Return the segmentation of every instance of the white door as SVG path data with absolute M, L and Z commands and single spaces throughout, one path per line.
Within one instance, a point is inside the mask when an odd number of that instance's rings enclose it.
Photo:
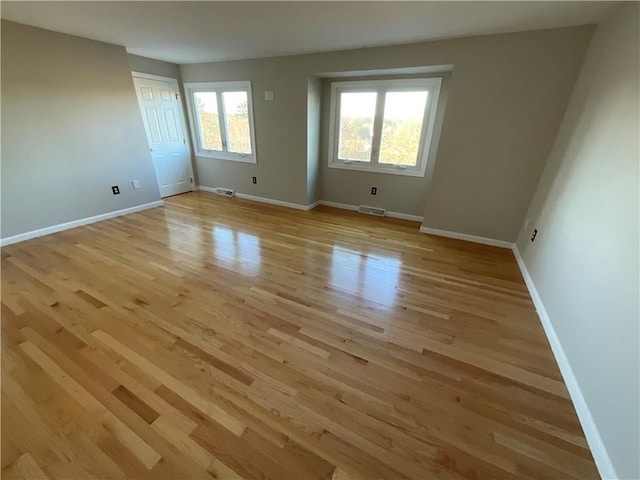
M 182 106 L 179 99 L 177 83 L 146 78 L 133 78 L 143 119 L 160 191 L 162 197 L 179 194 L 193 190 L 193 179 L 189 151 L 187 145 L 182 113 Z

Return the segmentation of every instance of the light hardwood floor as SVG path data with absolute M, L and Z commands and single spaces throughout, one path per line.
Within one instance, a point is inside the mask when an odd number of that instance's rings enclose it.
M 416 223 L 369 216 L 322 207 L 307 213 L 199 192 L 168 198 L 165 206 L 2 248 L 2 478 L 139 478 L 143 479 L 212 478 L 328 479 L 393 478 L 448 479 L 517 478 L 597 478 L 597 472 L 564 385 L 511 251 L 420 234 Z

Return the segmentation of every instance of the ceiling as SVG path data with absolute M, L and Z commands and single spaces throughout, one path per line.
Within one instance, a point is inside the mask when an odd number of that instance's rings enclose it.
M 3 19 L 124 46 L 130 53 L 180 64 L 274 56 L 404 43 L 445 38 L 596 23 L 610 14 L 618 3 L 612 2 L 551 1 L 529 2 L 512 1 L 498 2 L 425 2 L 421 1 L 407 2 L 384 1 L 366 2 L 272 2 L 268 1 L 252 2 L 175 2 L 171 1 L 139 2 L 116 1 L 106 2 L 83 1 L 63 2 L 52 1 L 36 2 L 2 1 L 0 15 Z

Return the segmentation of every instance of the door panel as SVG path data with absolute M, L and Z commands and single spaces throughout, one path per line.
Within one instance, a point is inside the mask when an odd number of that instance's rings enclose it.
M 139 94 L 142 98 L 143 99 L 147 101 L 154 100 L 152 88 L 145 86 L 140 86 L 139 89 Z
M 159 186 L 162 190 L 162 188 L 170 187 L 172 183 L 171 180 L 172 176 L 170 170 L 170 165 L 167 159 L 165 154 L 157 154 L 153 153 L 152 156 L 156 170 Z
M 167 130 L 167 136 L 166 141 L 176 143 L 181 141 L 179 133 L 175 109 L 163 109 L 164 118 L 164 122 L 166 126 Z
M 179 153 L 172 153 L 172 160 L 169 162 L 173 169 L 172 176 L 175 179 L 177 184 L 183 185 L 189 183 L 189 173 L 187 169 L 181 168 L 181 164 L 178 158 L 176 157 L 180 155 Z
M 172 99 L 172 93 L 170 89 L 164 87 L 158 87 L 159 97 L 162 102 L 167 102 L 171 103 Z
M 144 108 L 146 120 L 148 127 L 147 129 L 149 137 L 148 139 L 150 143 L 162 143 L 162 135 L 160 130 L 160 126 L 155 108 L 146 106 Z
M 193 183 L 189 157 L 181 114 L 181 105 L 172 85 L 156 80 L 134 78 L 138 98 L 161 195 L 163 197 L 191 191 Z

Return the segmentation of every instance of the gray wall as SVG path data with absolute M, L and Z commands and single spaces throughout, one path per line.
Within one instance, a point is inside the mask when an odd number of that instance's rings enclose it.
M 597 28 L 569 105 L 529 211 L 530 224 L 519 233 L 518 246 L 544 304 L 620 479 L 640 479 L 640 469 L 638 464 L 640 411 L 639 304 L 639 202 L 640 124 L 638 3 L 623 5 L 615 16 Z M 539 229 L 534 244 L 529 239 L 533 228 Z
M 515 239 L 558 128 L 593 30 L 592 26 L 474 37 L 396 46 L 283 57 L 180 66 L 184 82 L 251 80 L 253 88 L 258 164 L 253 165 L 201 158 L 196 159 L 201 184 L 207 186 L 227 186 L 244 193 L 302 204 L 307 204 L 307 143 L 306 120 L 309 76 L 334 72 L 441 65 L 454 65 L 447 108 L 432 180 L 381 174 L 326 169 L 327 158 L 320 157 L 323 200 L 354 204 L 368 203 L 370 185 L 378 185 L 381 198 L 386 195 L 389 200 L 387 208 L 403 213 L 424 215 L 426 226 L 510 241 Z M 264 90 L 274 90 L 275 102 L 264 102 Z M 258 185 L 251 185 L 252 175 L 258 176 Z
M 120 47 L 4 21 L 1 28 L 2 163 L 1 168 L 2 238 L 42 228 L 159 200 L 160 196 L 131 77 L 126 51 Z M 112 196 L 111 185 L 120 185 L 121 195 Z M 140 179 L 141 188 L 133 191 L 131 179 Z
M 183 82 L 251 80 L 252 84 L 257 160 L 257 164 L 253 164 L 214 159 L 196 156 L 199 185 L 211 187 L 228 187 L 242 193 L 306 205 L 307 201 L 307 118 L 308 76 L 290 64 L 293 57 L 278 57 L 280 58 L 204 64 L 180 65 Z M 274 101 L 264 101 L 264 91 L 274 91 Z M 257 176 L 257 185 L 252 185 L 252 176 Z
M 320 169 L 319 165 L 321 108 L 322 100 L 322 84 L 321 79 L 315 76 L 310 76 L 308 82 L 307 115 L 307 203 L 309 205 L 321 199 L 320 196 Z
M 346 78 L 339 76 L 329 76 L 323 79 L 322 118 L 320 144 L 320 158 L 324 159 L 320 164 L 322 184 L 322 199 L 349 205 L 364 205 L 385 208 L 390 212 L 407 214 L 421 217 L 423 213 L 428 187 L 432 179 L 449 93 L 451 82 L 451 66 L 442 66 L 437 69 L 439 73 L 404 74 L 397 70 L 392 78 L 409 78 L 440 77 L 442 81 L 430 150 L 428 154 L 427 168 L 424 177 L 407 176 L 369 172 L 359 172 L 328 167 L 331 91 L 332 82 L 360 80 L 370 80 L 377 77 L 361 76 Z M 377 194 L 374 196 L 370 193 L 373 186 L 377 187 Z
M 180 80 L 180 70 L 178 65 L 158 60 L 131 54 L 128 54 L 128 60 L 131 71 L 156 75 L 173 78 Z

